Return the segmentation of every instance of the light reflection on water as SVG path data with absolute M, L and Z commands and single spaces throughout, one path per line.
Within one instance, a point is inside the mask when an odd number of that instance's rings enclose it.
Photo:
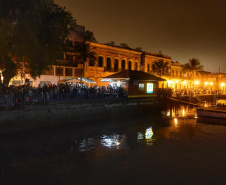
M 29 138 L 23 137 L 16 139 L 1 139 L 0 168 L 0 178 L 8 180 L 10 179 L 9 184 L 63 184 L 74 185 L 97 184 L 101 185 L 126 184 L 150 184 L 150 178 L 154 184 L 163 184 L 167 183 L 180 184 L 206 184 L 211 183 L 216 185 L 219 180 L 223 185 L 226 180 L 226 175 L 225 168 L 226 162 L 225 158 L 226 152 L 226 126 L 220 125 L 213 125 L 197 122 L 195 108 L 183 105 L 171 105 L 158 115 L 152 115 L 129 119 L 115 119 L 107 125 L 101 121 L 96 125 L 92 125 L 76 128 L 78 127 L 58 131 L 32 135 Z

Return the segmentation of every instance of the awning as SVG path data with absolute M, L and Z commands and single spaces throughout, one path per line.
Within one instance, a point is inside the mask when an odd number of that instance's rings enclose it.
M 76 78 L 71 77 L 69 78 L 65 78 L 60 80 L 60 82 L 69 82 L 80 83 L 80 80 L 81 78 L 78 78 L 74 77 Z M 81 80 L 87 83 L 96 83 L 96 82 L 87 78 L 82 78 L 83 79 Z

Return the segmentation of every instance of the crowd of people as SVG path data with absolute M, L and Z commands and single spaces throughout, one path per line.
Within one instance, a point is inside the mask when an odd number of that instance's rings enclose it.
M 76 84 L 78 85 L 66 84 L 59 84 L 59 86 L 58 86 L 54 84 L 45 84 L 41 87 L 39 84 L 38 87 L 32 87 L 29 83 L 25 85 L 15 86 L 12 85 L 8 87 L 7 85 L 3 86 L 2 84 L 0 87 L 0 95 L 3 97 L 0 99 L 6 99 L 7 96 L 9 102 L 10 102 L 14 101 L 19 102 L 19 101 L 25 104 L 33 103 L 46 102 L 49 100 L 54 99 L 88 99 L 105 98 L 122 97 L 126 96 L 126 95 L 122 87 L 118 87 L 116 86 L 112 87 L 111 85 L 98 87 L 99 86 L 92 86 L 88 87 L 84 85 Z

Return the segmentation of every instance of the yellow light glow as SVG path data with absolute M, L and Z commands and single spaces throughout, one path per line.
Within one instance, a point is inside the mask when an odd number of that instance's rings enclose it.
M 173 84 L 173 81 L 168 81 L 168 84 Z
M 225 83 L 221 83 L 221 86 L 225 86 Z
M 195 84 L 198 85 L 199 83 L 199 81 L 195 81 Z
M 183 108 L 182 112 L 182 116 L 185 116 L 185 109 Z
M 208 85 L 210 83 L 206 82 L 205 81 L 205 85 Z
M 174 118 L 174 123 L 176 128 L 178 124 L 178 122 L 177 118 Z
M 186 81 L 183 81 L 184 86 L 186 83 Z
M 213 85 L 213 82 L 210 82 L 210 85 Z
M 176 83 L 178 83 L 178 80 L 176 80 Z

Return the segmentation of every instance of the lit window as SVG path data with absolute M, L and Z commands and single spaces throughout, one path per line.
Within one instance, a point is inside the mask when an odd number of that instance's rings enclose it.
M 144 91 L 144 84 L 139 84 L 139 91 Z

